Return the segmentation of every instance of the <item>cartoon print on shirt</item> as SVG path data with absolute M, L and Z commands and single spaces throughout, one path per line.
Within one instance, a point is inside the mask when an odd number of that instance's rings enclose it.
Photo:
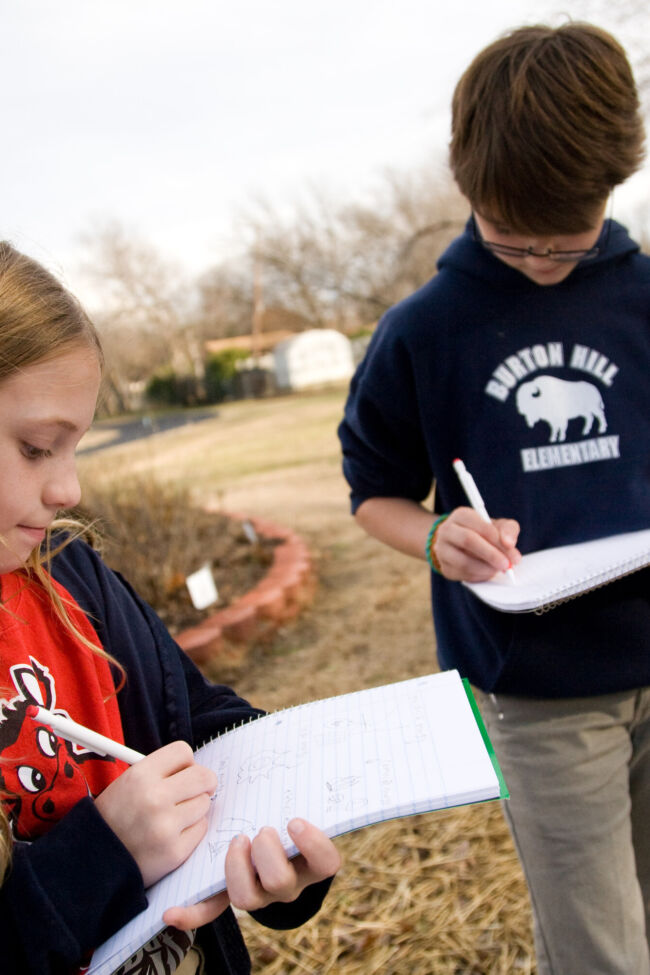
M 505 358 L 494 370 L 485 387 L 486 394 L 504 403 L 514 400 L 514 407 L 529 429 L 537 431 L 544 437 L 543 445 L 522 447 L 520 454 L 522 468 L 526 473 L 619 458 L 619 436 L 608 432 L 603 387 L 611 389 L 619 367 L 597 350 L 577 343 L 567 349 L 562 342 L 549 341 L 521 349 Z M 561 377 L 547 373 L 549 369 L 562 369 L 571 376 L 569 370 L 589 374 L 594 381 Z
M 597 386 L 585 381 L 567 381 L 554 376 L 542 375 L 531 381 L 522 384 L 518 389 L 516 395 L 517 410 L 526 420 L 528 427 L 532 429 L 538 421 L 545 421 L 550 427 L 550 442 L 565 441 L 569 420 L 580 417 L 584 419 L 583 437 L 590 432 L 595 420 L 599 425 L 598 433 L 604 433 L 607 428 L 603 401 Z
M 30 664 L 18 664 L 10 668 L 10 675 L 17 694 L 10 700 L 0 700 L 0 789 L 7 797 L 5 801 L 15 839 L 29 840 L 44 832 L 61 817 L 60 803 L 63 795 L 76 797 L 75 801 L 90 792 L 81 766 L 88 761 L 114 761 L 110 758 L 82 749 L 77 749 L 70 743 L 58 737 L 51 729 L 26 716 L 27 709 L 31 704 L 53 709 L 57 698 L 54 681 L 48 669 L 30 656 Z
M 173 975 L 181 964 L 183 975 L 203 975 L 205 961 L 202 950 L 194 944 L 196 931 L 187 932 L 172 928 L 166 928 L 136 952 L 134 956 L 117 970 L 113 975 Z
M 9 672 L 16 694 L 13 698 L 0 700 L 0 790 L 3 794 L 15 840 L 29 841 L 48 830 L 71 805 L 91 792 L 82 767 L 92 762 L 115 762 L 112 757 L 102 756 L 60 738 L 49 728 L 27 716 L 29 705 L 37 705 L 70 717 L 62 708 L 56 708 L 56 691 L 55 680 L 48 668 L 30 655 L 29 662 L 11 666 Z M 195 933 L 166 928 L 140 950 L 120 970 L 120 975 L 171 975 L 184 962 L 183 973 L 198 975 L 205 971 L 202 952 L 193 945 Z

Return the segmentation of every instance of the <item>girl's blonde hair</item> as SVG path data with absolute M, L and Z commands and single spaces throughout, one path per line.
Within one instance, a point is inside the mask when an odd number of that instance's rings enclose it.
M 7 242 L 0 242 L 0 383 L 22 370 L 37 363 L 53 359 L 80 345 L 86 345 L 95 351 L 101 367 L 104 361 L 100 340 L 91 321 L 78 301 L 54 276 L 36 261 L 19 252 Z M 86 526 L 73 518 L 59 518 L 51 525 L 43 550 L 33 550 L 23 569 L 26 579 L 36 579 L 47 593 L 61 622 L 86 647 L 110 660 L 103 648 L 90 643 L 76 628 L 62 599 L 53 587 L 49 570 L 51 558 L 75 537 L 86 531 Z M 0 802 L 0 881 L 10 861 L 12 840 L 6 812 Z M 6 610 L 0 598 L 0 612 Z M 57 539 L 53 546 L 52 539 L 56 533 Z
M 95 350 L 102 366 L 104 361 L 100 340 L 92 323 L 79 302 L 54 276 L 36 261 L 19 252 L 7 242 L 0 242 L 0 382 L 18 371 L 36 363 L 55 358 L 83 342 Z

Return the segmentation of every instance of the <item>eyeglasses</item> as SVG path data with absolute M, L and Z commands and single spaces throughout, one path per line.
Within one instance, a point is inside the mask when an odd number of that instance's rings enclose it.
M 578 250 L 555 250 L 548 248 L 543 251 L 535 251 L 533 247 L 521 248 L 493 242 L 485 240 L 480 233 L 473 213 L 471 218 L 474 240 L 481 244 L 485 249 L 498 256 L 516 258 L 537 257 L 560 263 L 573 263 L 595 258 L 600 252 L 600 248 L 596 246 L 588 249 Z

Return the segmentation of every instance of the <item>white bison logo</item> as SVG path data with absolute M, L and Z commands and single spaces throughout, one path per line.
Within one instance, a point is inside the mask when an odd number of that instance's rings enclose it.
M 516 402 L 518 412 L 525 417 L 528 427 L 532 428 L 540 420 L 547 422 L 550 428 L 549 442 L 565 441 L 569 420 L 579 417 L 584 418 L 583 437 L 591 431 L 595 419 L 599 423 L 599 433 L 604 433 L 607 426 L 602 398 L 597 387 L 587 381 L 568 381 L 550 376 L 541 376 L 536 379 L 522 384 L 517 391 Z

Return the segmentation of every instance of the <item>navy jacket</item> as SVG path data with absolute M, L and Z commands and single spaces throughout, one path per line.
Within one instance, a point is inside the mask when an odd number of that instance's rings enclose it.
M 524 552 L 650 527 L 650 263 L 620 225 L 607 221 L 600 239 L 598 258 L 579 264 L 561 284 L 541 287 L 495 257 L 474 240 L 469 227 L 441 256 L 436 277 L 385 315 L 353 380 L 340 433 L 353 511 L 367 498 L 393 496 L 423 501 L 436 481 L 436 511 L 447 512 L 467 502 L 451 464 L 460 456 L 475 479 L 492 517 L 515 517 L 521 524 L 519 547 Z M 440 665 L 457 669 L 483 690 L 546 697 L 592 695 L 650 684 L 650 573 L 645 570 L 541 616 L 501 614 L 485 606 L 460 584 L 432 575 L 433 612 Z
M 146 906 L 145 890 L 135 861 L 99 815 L 91 799 L 83 799 L 48 833 L 30 844 L 15 843 L 11 869 L 0 890 L 0 932 L 3 975 L 61 975 L 77 970 L 86 952 L 90 952 Z M 88 615 L 106 650 L 124 666 L 128 680 L 117 695 L 126 743 L 140 752 L 149 752 L 173 740 L 182 739 L 196 747 L 224 729 L 259 713 L 226 686 L 210 684 L 171 638 L 161 621 L 120 576 L 110 570 L 90 547 L 76 540 L 54 558 L 52 573 Z M 250 961 L 233 913 L 229 908 L 217 921 L 199 931 L 197 941 L 206 953 L 206 971 L 228 975 L 243 975 L 250 971 Z M 254 913 L 259 922 L 281 929 L 301 924 L 319 909 L 329 882 L 309 886 L 293 904 L 276 904 Z

